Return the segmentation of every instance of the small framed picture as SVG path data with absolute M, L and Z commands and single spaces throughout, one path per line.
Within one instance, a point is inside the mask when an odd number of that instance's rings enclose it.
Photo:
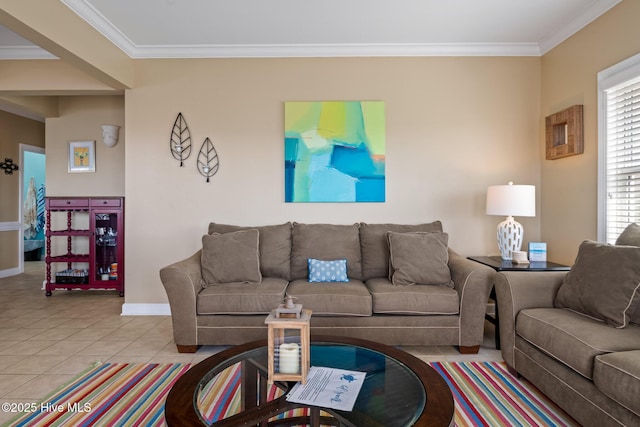
M 529 242 L 529 260 L 532 262 L 547 262 L 547 246 L 546 242 Z
M 575 105 L 566 109 L 546 117 L 545 120 L 546 160 L 553 160 L 569 156 L 580 154 L 584 153 L 583 118 L 583 105 Z
M 79 172 L 95 172 L 95 141 L 73 141 L 69 143 L 68 172 L 72 173 Z

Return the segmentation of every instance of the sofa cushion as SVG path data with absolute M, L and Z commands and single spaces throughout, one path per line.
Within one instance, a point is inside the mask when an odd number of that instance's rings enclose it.
M 270 278 L 264 278 L 260 283 L 253 285 L 249 285 L 238 283 L 221 284 L 208 287 L 200 291 L 197 297 L 197 315 L 224 314 L 268 314 L 283 301 L 288 282 L 284 279 Z
M 202 251 L 201 262 L 203 286 L 207 286 L 212 284 L 238 282 L 249 283 L 259 283 L 262 278 L 259 265 L 258 247 L 259 235 L 258 230 L 245 230 L 231 233 L 206 235 L 202 237 Z
M 291 282 L 287 289 L 287 294 L 292 296 L 298 298 L 298 303 L 302 304 L 305 309 L 311 309 L 314 316 L 326 315 L 331 316 L 335 315 L 342 316 L 370 316 L 372 313 L 372 307 L 371 296 L 364 283 L 359 280 L 353 279 L 348 282 L 342 283 L 329 282 L 311 283 L 303 279 L 299 279 Z
M 448 233 L 436 233 L 414 232 L 407 233 L 389 232 L 388 236 L 390 255 L 390 278 L 392 283 L 397 286 L 410 285 L 440 285 L 453 286 L 448 261 Z
M 640 327 L 633 325 L 623 329 L 613 328 L 604 322 L 581 314 L 571 310 L 556 308 L 534 308 L 520 311 L 516 320 L 516 333 L 521 337 L 545 353 L 553 357 L 587 378 L 592 379 L 595 356 L 612 352 L 632 350 L 637 349 L 640 342 Z
M 615 327 L 624 327 L 629 323 L 631 314 L 635 312 L 640 302 L 640 247 L 626 246 L 616 246 L 589 241 L 585 241 L 580 246 L 576 260 L 559 289 L 555 299 L 555 306 L 569 308 L 604 321 Z
M 640 246 L 640 226 L 636 223 L 630 223 L 620 235 L 617 239 L 615 245 Z M 629 315 L 630 321 L 636 324 L 640 324 L 640 304 L 637 304 L 635 310 L 631 311 Z
M 387 237 L 387 233 L 391 231 L 396 232 L 442 232 L 442 225 L 440 221 L 429 223 L 412 225 L 408 224 L 391 224 L 387 223 L 375 224 L 360 223 L 360 239 L 362 258 L 362 270 L 363 280 L 378 278 L 388 277 L 389 273 L 389 259 L 390 255 Z
M 349 280 L 347 274 L 347 259 L 326 261 L 310 258 L 308 261 L 308 272 L 309 274 L 308 281 L 312 283 L 317 282 L 348 282 Z
M 640 225 L 634 223 L 630 223 L 625 229 L 618 237 L 615 243 L 616 245 L 633 246 L 640 246 Z
M 208 229 L 208 234 L 217 233 L 223 234 L 238 231 L 250 229 L 255 229 L 259 231 L 260 265 L 262 276 L 267 277 L 275 277 L 290 280 L 291 234 L 291 223 L 288 222 L 280 225 L 271 225 L 251 227 L 245 227 L 233 225 L 210 223 Z
M 444 286 L 425 285 L 417 286 L 395 286 L 386 278 L 369 279 L 365 284 L 372 296 L 372 305 L 373 313 L 380 314 L 425 315 L 454 315 L 459 313 L 459 295 L 455 290 Z
M 611 398 L 640 417 L 640 350 L 634 351 L 618 352 L 597 356 L 595 361 L 594 372 L 594 384 L 598 389 Z
M 347 277 L 360 280 L 362 274 L 360 245 L 358 225 L 304 224 L 293 222 L 292 234 L 291 275 L 293 279 L 308 279 L 308 258 L 324 260 L 347 259 Z

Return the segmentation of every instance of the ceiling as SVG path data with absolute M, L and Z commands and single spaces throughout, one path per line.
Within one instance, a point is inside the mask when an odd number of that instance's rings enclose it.
M 542 55 L 622 0 L 317 0 L 48 0 L 61 1 L 132 58 L 221 57 L 346 56 L 483 55 Z M 52 56 L 4 27 L 0 27 L 0 58 L 38 58 Z

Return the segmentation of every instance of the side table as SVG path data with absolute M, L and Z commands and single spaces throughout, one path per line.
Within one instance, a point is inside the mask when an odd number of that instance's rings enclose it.
M 525 272 L 530 271 L 570 271 L 570 266 L 547 261 L 545 262 L 535 261 L 528 264 L 518 264 L 508 260 L 504 260 L 499 256 L 471 256 L 467 258 L 493 268 L 496 272 L 505 271 L 521 271 Z M 495 339 L 496 349 L 500 349 L 499 313 L 498 308 L 495 286 L 491 289 L 490 298 L 496 302 L 494 316 L 488 313 L 484 317 L 495 326 Z

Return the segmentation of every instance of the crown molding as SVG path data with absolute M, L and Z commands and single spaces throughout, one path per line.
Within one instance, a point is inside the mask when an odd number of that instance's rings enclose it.
M 479 43 L 457 44 L 331 44 L 279 45 L 260 44 L 250 45 L 186 45 L 164 46 L 140 46 L 136 45 L 88 2 L 84 0 L 60 0 L 68 7 L 133 59 L 154 58 L 241 58 L 314 57 L 417 56 L 539 56 L 543 55 L 619 3 L 622 0 L 596 0 L 579 15 L 562 28 L 546 36 L 537 43 L 505 44 L 496 43 L 488 44 Z
M 546 36 L 538 42 L 542 56 L 570 37 L 576 33 L 622 1 L 623 0 L 597 0 L 571 21 L 558 30 Z
M 536 43 L 505 44 L 496 43 L 488 44 L 479 43 L 457 44 L 421 44 L 407 43 L 385 44 L 264 44 L 198 45 L 140 46 L 136 45 L 90 4 L 84 0 L 60 0 L 68 7 L 133 59 L 162 58 L 261 58 L 296 57 L 361 57 L 372 56 L 376 57 L 411 56 L 540 56 L 540 50 Z
M 521 44 L 337 44 L 273 45 L 206 45 L 176 46 L 146 46 L 136 47 L 133 55 L 135 59 L 166 58 L 273 58 L 296 57 L 393 57 L 446 56 L 539 56 L 540 52 L 537 44 Z
M 134 59 L 184 58 L 274 58 L 297 57 L 400 57 L 441 56 L 540 56 L 540 49 L 536 43 L 523 43 L 521 44 L 344 44 L 322 45 L 318 44 L 310 45 L 227 45 L 153 46 L 128 47 L 127 55 Z M 0 47 L 0 60 L 37 59 L 57 59 L 57 57 L 36 46 Z
M 135 44 L 123 33 L 116 27 L 109 20 L 90 4 L 83 0 L 59 0 L 71 10 L 93 27 L 130 57 L 135 59 Z

